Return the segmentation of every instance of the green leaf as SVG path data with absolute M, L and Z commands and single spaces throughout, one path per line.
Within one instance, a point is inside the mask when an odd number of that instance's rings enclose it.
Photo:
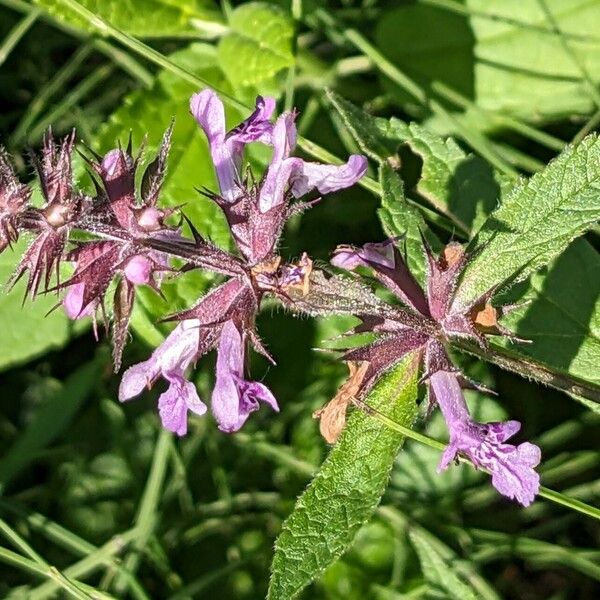
M 583 0 L 545 0 L 560 35 L 545 13 L 543 3 L 514 0 L 468 0 L 465 4 L 466 15 L 423 4 L 410 4 L 382 13 L 377 26 L 375 40 L 382 53 L 405 73 L 424 87 L 441 82 L 486 109 L 536 122 L 570 118 L 574 113 L 587 114 L 594 110 L 594 101 L 586 89 L 585 72 L 596 85 L 600 80 L 600 40 L 597 34 L 600 27 L 600 12 L 594 2 Z M 397 86 L 386 80 L 386 85 L 402 105 L 409 105 L 410 98 Z M 498 18 L 478 16 L 477 12 L 491 14 Z
M 37 411 L 25 430 L 20 434 L 15 443 L 5 454 L 0 462 L 0 492 L 24 469 L 32 462 L 43 449 L 65 430 L 84 401 L 94 387 L 99 376 L 101 364 L 97 361 L 85 364 L 69 377 L 61 387 Z
M 369 519 L 379 502 L 387 484 L 393 461 L 404 440 L 403 436 L 389 429 L 362 411 L 355 410 L 350 417 L 342 435 L 308 488 L 299 499 L 294 510 L 285 523 L 276 544 L 269 594 L 270 600 L 290 600 L 339 557 L 350 545 L 360 527 Z M 370 406 L 406 426 L 411 426 L 416 414 L 417 372 L 414 355 L 410 355 L 380 381 L 366 400 Z
M 292 21 L 284 11 L 275 6 L 258 2 L 251 2 L 240 6 L 233 11 L 229 22 L 230 32 L 220 40 L 218 47 L 219 63 L 233 86 L 257 86 L 277 75 L 281 70 L 291 66 L 294 62 L 293 46 L 294 30 Z
M 5 290 L 0 296 L 0 329 L 1 333 L 0 354 L 0 370 L 32 359 L 50 350 L 62 347 L 68 340 L 71 328 L 69 321 L 61 308 L 46 315 L 59 301 L 56 295 L 39 296 L 33 303 L 28 298 L 23 304 L 24 286 L 25 281 L 21 280 L 10 292 Z M 0 254 L 0 281 L 4 283 L 8 280 L 14 269 L 17 261 L 27 247 L 26 239 L 22 239 L 14 246 L 13 251 L 7 250 Z
M 534 274 L 528 283 L 518 287 L 505 296 L 507 301 L 531 302 L 505 317 L 503 324 L 525 339 L 531 340 L 531 344 L 511 344 L 505 341 L 492 341 L 491 352 L 501 364 L 504 359 L 515 359 L 521 362 L 522 374 L 533 376 L 549 384 L 577 395 L 600 401 L 600 376 L 597 367 L 600 362 L 600 255 L 586 240 L 578 239 L 543 272 Z M 535 371 L 543 368 L 547 373 Z M 505 298 L 499 298 L 500 304 Z M 514 370 L 510 365 L 503 365 Z
M 221 15 L 213 0 L 79 0 L 80 4 L 122 31 L 141 38 L 182 37 L 199 37 L 203 34 L 214 34 L 223 28 Z M 92 33 L 97 31 L 60 0 L 34 0 L 35 3 L 46 10 L 59 21 Z
M 422 166 L 415 190 L 438 211 L 451 219 L 461 232 L 467 234 L 478 229 L 495 206 L 500 195 L 500 179 L 487 162 L 476 155 L 466 154 L 452 138 L 442 138 L 417 123 L 408 124 L 394 117 L 388 120 L 371 116 L 333 92 L 328 91 L 328 98 L 361 149 L 372 158 L 392 164 L 399 162 L 396 154 L 400 145 L 405 144 L 422 159 Z
M 409 530 L 409 537 L 418 555 L 425 578 L 429 584 L 441 597 L 450 599 L 459 598 L 466 600 L 477 600 L 478 596 L 473 589 L 459 578 L 454 571 L 450 562 L 441 555 L 426 532 L 419 528 Z
M 571 241 L 597 222 L 600 217 L 600 141 L 597 136 L 591 135 L 584 139 L 580 145 L 575 147 L 570 146 L 541 172 L 515 185 L 482 227 L 470 246 L 479 250 L 467 266 L 455 295 L 454 307 L 466 307 L 489 290 L 505 283 L 509 280 L 522 280 L 557 257 Z
M 379 216 L 385 231 L 390 237 L 403 236 L 406 252 L 407 263 L 412 273 L 423 286 L 425 280 L 426 258 L 421 235 L 423 231 L 432 247 L 439 249 L 439 241 L 429 232 L 421 215 L 413 206 L 409 205 L 405 198 L 402 180 L 393 170 L 390 165 L 384 163 L 380 167 L 379 174 L 382 191 L 381 206 L 379 210 Z
M 220 210 L 208 199 L 199 195 L 194 188 L 218 189 L 205 136 L 189 112 L 189 98 L 198 89 L 169 72 L 160 73 L 151 90 L 137 90 L 127 97 L 99 133 L 92 145 L 97 152 L 105 152 L 112 148 L 131 131 L 135 142 L 139 144 L 147 133 L 148 137 L 145 161 L 151 160 L 171 119 L 175 118 L 171 152 L 160 204 L 172 206 L 184 205 L 183 210 L 201 233 L 223 247 L 227 247 L 230 239 L 225 220 Z M 152 324 L 157 318 L 189 306 L 196 301 L 214 279 L 211 275 L 195 270 L 171 280 L 166 279 L 161 287 L 167 302 L 148 289 L 139 289 L 132 325 L 136 331 L 150 343 L 158 343 L 162 337 L 160 331 Z M 193 44 L 186 49 L 171 55 L 171 59 L 181 66 L 203 77 L 218 87 L 224 87 L 224 76 L 217 66 L 216 51 L 211 45 Z M 230 111 L 226 111 L 231 123 L 238 122 L 240 115 Z

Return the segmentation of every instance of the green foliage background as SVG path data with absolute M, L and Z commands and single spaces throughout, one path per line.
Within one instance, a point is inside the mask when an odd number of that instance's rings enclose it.
M 576 398 L 460 353 L 456 356 L 470 375 L 499 391 L 498 399 L 468 392 L 470 406 L 480 420 L 517 419 L 525 424 L 519 439 L 536 441 L 543 450 L 542 482 L 566 495 L 564 507 L 542 498 L 526 510 L 500 499 L 484 475 L 463 464 L 437 476 L 438 450 L 413 440 L 358 411 L 283 529 L 273 561 L 275 542 L 298 497 L 329 454 L 311 414 L 333 396 L 346 370 L 315 347 L 352 325 L 350 319 L 298 320 L 280 311 L 265 310 L 258 327 L 279 365 L 274 369 L 254 356 L 253 373 L 273 388 L 283 410 L 278 416 L 261 410 L 237 436 L 219 434 L 210 416 L 190 420 L 190 434 L 182 441 L 160 431 L 155 406 L 160 388 L 125 406 L 118 403 L 106 340 L 96 343 L 88 327 L 68 322 L 50 296 L 21 306 L 21 289 L 0 297 L 0 592 L 2 598 L 264 598 L 274 569 L 270 597 L 283 600 L 308 585 L 303 597 L 328 599 L 473 598 L 597 598 L 600 587 L 600 528 L 593 509 L 599 500 L 600 270 L 598 231 L 600 152 L 597 137 L 584 138 L 600 124 L 600 3 L 580 0 L 483 0 L 223 2 L 208 0 L 0 0 L 0 142 L 11 152 L 24 179 L 32 178 L 26 151 L 37 146 L 49 123 L 59 135 L 77 126 L 79 137 L 102 153 L 132 132 L 137 144 L 147 132 L 150 155 L 173 116 L 176 120 L 164 202 L 183 205 L 200 231 L 225 247 L 229 242 L 222 215 L 193 188 L 216 185 L 204 138 L 188 112 L 188 97 L 198 89 L 197 76 L 247 106 L 257 93 L 277 95 L 280 107 L 298 107 L 302 151 L 341 157 L 360 150 L 372 160 L 366 186 L 335 194 L 288 227 L 281 253 L 294 258 L 304 251 L 324 262 L 338 243 L 358 244 L 406 232 L 408 262 L 418 276 L 423 274 L 420 228 L 435 248 L 448 239 L 488 243 L 467 275 L 463 301 L 495 283 L 509 301 L 531 300 L 506 321 L 530 346 L 494 346 L 495 362 L 514 370 L 519 361 L 530 360 L 535 377 L 576 393 Z M 156 319 L 193 301 L 215 281 L 193 271 L 164 287 L 168 304 L 144 290 L 139 294 L 126 364 L 144 359 L 167 331 Z M 442 440 L 446 434 L 439 414 L 428 419 L 414 401 L 424 394 L 400 366 L 370 399 L 397 422 Z M 200 395 L 209 398 L 215 359 L 208 356 L 196 371 Z M 0 256 L 0 278 L 7 280 L 19 247 Z M 250 155 L 258 173 L 269 156 L 258 147 Z M 492 221 L 501 233 L 489 241 L 489 214 L 502 202 Z M 228 120 L 234 124 L 244 111 L 230 104 Z M 81 184 L 90 184 L 80 165 Z

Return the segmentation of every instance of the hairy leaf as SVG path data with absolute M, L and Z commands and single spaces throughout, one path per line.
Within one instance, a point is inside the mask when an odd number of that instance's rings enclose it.
M 269 595 L 270 600 L 289 600 L 295 596 L 348 548 L 358 530 L 372 514 L 380 500 L 387 484 L 391 467 L 404 438 L 363 412 L 356 410 L 349 419 L 340 439 L 307 489 L 299 499 L 294 510 L 285 523 L 276 544 Z M 370 406 L 406 426 L 410 426 L 416 414 L 417 374 L 415 356 L 411 354 L 380 382 L 365 400 Z
M 20 281 L 10 293 L 0 294 L 0 369 L 28 361 L 50 350 L 63 346 L 68 340 L 71 328 L 69 321 L 61 307 L 47 316 L 46 315 L 59 301 L 56 295 L 39 296 L 33 303 L 29 299 L 23 302 L 24 288 L 24 281 Z M 5 283 L 11 275 L 20 256 L 27 246 L 26 240 L 22 239 L 14 246 L 13 251 L 5 250 L 0 256 L 0 282 Z
M 416 185 L 416 191 L 436 209 L 454 222 L 460 233 L 467 234 L 478 229 L 497 202 L 500 195 L 500 180 L 493 170 L 483 159 L 473 154 L 466 154 L 452 138 L 442 138 L 417 123 L 406 123 L 394 117 L 388 120 L 369 115 L 333 92 L 329 91 L 328 98 L 363 151 L 375 160 L 397 162 L 396 153 L 400 145 L 405 144 L 422 160 L 421 172 Z
M 218 47 L 219 62 L 229 81 L 235 86 L 256 86 L 275 76 L 283 69 L 292 65 L 294 61 L 293 50 L 294 27 L 291 21 L 284 11 L 275 6 L 258 2 L 252 2 L 240 6 L 233 11 L 229 22 L 230 32 L 220 40 Z
M 519 182 L 506 196 L 500 205 L 490 216 L 472 243 L 470 248 L 477 249 L 476 257 L 467 266 L 456 293 L 453 306 L 464 307 L 491 289 L 504 284 L 509 280 L 522 280 L 558 256 L 571 241 L 597 222 L 600 217 L 600 141 L 597 136 L 591 135 L 584 139 L 580 145 L 568 148 L 542 171 L 529 179 Z
M 209 34 L 222 28 L 222 18 L 214 0 L 79 0 L 80 4 L 122 31 L 141 38 L 180 37 L 198 37 L 204 32 Z M 33 0 L 60 21 L 72 26 L 95 33 L 95 29 L 59 0 Z
M 426 228 L 423 218 L 416 208 L 410 205 L 405 198 L 402 181 L 389 165 L 384 163 L 380 167 L 380 180 L 382 191 L 381 207 L 379 214 L 384 229 L 390 237 L 402 236 L 406 251 L 406 256 L 409 268 L 420 283 L 424 285 L 426 262 L 421 233 L 425 234 L 431 244 L 437 249 L 439 243 L 435 238 Z
M 533 302 L 507 317 L 504 323 L 520 335 L 534 343 L 517 345 L 519 353 L 535 359 L 540 363 L 553 366 L 561 372 L 596 385 L 600 394 L 600 373 L 597 368 L 600 363 L 600 257 L 595 249 L 585 240 L 577 240 L 542 273 L 533 275 L 525 293 L 519 298 Z

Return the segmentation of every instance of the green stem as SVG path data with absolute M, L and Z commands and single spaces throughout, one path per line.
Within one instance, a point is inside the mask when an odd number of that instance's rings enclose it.
M 14 48 L 29 30 L 33 25 L 40 15 L 41 11 L 38 9 L 34 9 L 16 24 L 12 30 L 9 33 L 0 47 L 0 66 L 4 63 Z
M 377 410 L 371 407 L 361 400 L 355 398 L 354 403 L 362 410 L 388 427 L 400 433 L 405 436 L 437 450 L 443 451 L 447 446 L 440 441 L 414 431 L 397 423 Z M 564 506 L 581 513 L 592 518 L 600 520 L 600 509 L 550 489 L 542 486 L 538 495 L 557 504 Z M 460 462 L 471 464 L 469 460 L 463 457 L 459 457 Z
M 573 138 L 572 143 L 576 145 L 580 143 L 584 138 L 600 124 L 600 110 L 599 108 L 586 123 L 577 133 Z
M 11 551 L 0 547 L 0 562 L 13 566 L 25 572 L 52 580 L 58 587 L 62 587 L 70 596 L 79 600 L 88 600 L 93 597 L 86 593 L 78 585 L 64 577 L 56 568 L 40 564 Z M 103 593 L 102 596 L 96 595 L 95 597 L 101 597 L 108 598 Z
M 112 557 L 122 552 L 132 541 L 137 539 L 139 535 L 139 531 L 136 527 L 121 534 L 117 535 L 95 551 L 75 563 L 64 569 L 64 575 L 75 579 L 85 577 L 93 573 L 101 567 L 106 565 L 107 561 Z M 56 589 L 56 581 L 49 581 L 31 591 L 28 596 L 28 600 L 44 600 L 55 595 Z M 119 571 L 123 577 L 128 581 L 130 588 L 134 593 L 135 597 L 141 600 L 148 600 L 148 597 L 140 586 L 126 569 L 120 569 Z
M 139 583 L 131 574 L 126 572 L 119 562 L 114 559 L 111 553 L 116 548 L 123 549 L 123 540 L 128 540 L 128 534 L 119 535 L 101 549 L 97 547 L 41 514 L 33 512 L 29 512 L 2 499 L 0 503 L 0 508 L 25 520 L 29 527 L 45 536 L 48 540 L 77 555 L 84 557 L 84 561 L 80 561 L 72 566 L 75 570 L 73 574 L 77 577 L 84 576 L 96 569 L 97 565 L 102 565 L 111 570 L 120 572 L 131 581 L 130 589 L 137 600 L 149 600 Z
M 484 118 L 492 125 L 502 126 L 512 130 L 533 141 L 559 152 L 563 150 L 565 145 L 564 141 L 534 127 L 511 116 L 484 109 L 451 87 L 440 81 L 433 81 L 430 89 L 446 100 L 465 110 L 472 110 Z
M 43 566 L 48 566 L 42 557 L 13 529 L 7 524 L 4 520 L 0 519 L 0 533 L 19 550 L 30 558 L 30 559 Z

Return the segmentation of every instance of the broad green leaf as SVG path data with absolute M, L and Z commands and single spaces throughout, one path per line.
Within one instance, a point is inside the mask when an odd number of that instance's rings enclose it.
M 294 63 L 293 46 L 294 29 L 292 21 L 284 11 L 275 6 L 258 2 L 251 2 L 240 6 L 233 11 L 229 22 L 230 32 L 221 39 L 218 46 L 219 63 L 233 86 L 257 86 L 271 79 L 281 71 Z
M 473 11 L 472 15 L 463 15 L 437 7 L 420 4 L 408 4 L 383 13 L 380 17 L 375 36 L 378 48 L 405 73 L 426 87 L 437 81 L 445 84 L 483 108 L 536 122 L 571 117 L 574 113 L 586 114 L 594 110 L 594 102 L 586 88 L 584 73 L 597 85 L 600 80 L 600 13 L 595 2 L 584 0 L 544 0 L 556 23 L 549 21 L 541 2 L 513 0 L 466 0 L 464 9 Z M 389 87 L 403 105 L 411 100 L 402 89 L 389 83 Z M 494 18 L 478 16 L 477 12 L 498 16 Z
M 298 500 L 294 510 L 288 518 L 276 543 L 269 594 L 270 600 L 291 600 L 349 547 L 359 528 L 369 519 L 379 502 L 387 484 L 393 461 L 404 440 L 403 436 L 389 429 L 362 411 L 354 410 L 339 440 L 307 489 Z M 380 381 L 365 401 L 372 407 L 382 412 L 399 423 L 409 427 L 416 416 L 417 372 L 414 354 L 409 356 Z
M 0 370 L 32 359 L 50 350 L 60 348 L 67 342 L 71 329 L 69 321 L 61 307 L 47 315 L 47 314 L 59 301 L 56 295 L 39 296 L 33 303 L 29 298 L 23 302 L 24 280 L 18 283 L 11 291 L 4 290 L 0 297 Z M 5 250 L 0 256 L 0 282 L 5 283 L 13 272 L 19 256 L 25 251 L 28 242 L 22 238 L 11 250 Z
M 569 147 L 543 170 L 532 177 L 515 185 L 484 224 L 471 246 L 479 250 L 466 268 L 457 290 L 454 302 L 454 307 L 465 307 L 489 290 L 503 284 L 509 280 L 522 280 L 557 257 L 571 241 L 596 223 L 600 217 L 600 141 L 596 135 L 586 137 L 577 147 Z
M 229 243 L 228 230 L 222 213 L 210 200 L 199 195 L 195 188 L 217 189 L 214 171 L 205 136 L 189 112 L 189 98 L 197 89 L 168 72 L 163 72 L 158 76 L 152 89 L 135 91 L 127 97 L 98 134 L 93 146 L 96 151 L 105 152 L 116 146 L 118 141 L 124 142 L 130 129 L 137 145 L 147 133 L 146 161 L 151 160 L 165 130 L 174 117 L 175 122 L 166 178 L 160 200 L 162 204 L 171 206 L 184 205 L 183 210 L 202 234 L 224 247 Z M 168 301 L 166 303 L 150 290 L 140 288 L 132 325 L 149 343 L 157 343 L 161 338 L 160 332 L 153 324 L 157 318 L 189 306 L 196 301 L 214 278 L 196 270 L 172 280 L 166 279 L 161 288 Z M 217 87 L 223 87 L 224 79 L 217 65 L 215 48 L 207 45 L 195 44 L 170 56 L 178 64 L 210 81 Z M 232 125 L 240 115 L 227 111 Z M 147 314 L 139 314 L 142 306 Z
M 122 31 L 141 38 L 180 37 L 199 37 L 203 34 L 213 34 L 223 29 L 222 19 L 216 3 L 212 0 L 79 0 L 80 4 Z M 60 0 L 34 0 L 34 2 L 46 10 L 59 21 L 92 33 L 97 31 Z
M 100 364 L 97 360 L 82 366 L 66 380 L 62 386 L 38 409 L 30 423 L 13 445 L 4 455 L 0 463 L 0 494 L 14 477 L 35 460 L 39 452 L 54 440 L 69 424 L 77 411 L 96 384 L 96 380 L 100 375 Z
M 577 241 L 552 263 L 544 274 L 538 273 L 532 276 L 526 292 L 520 299 L 533 301 L 528 305 L 507 317 L 504 322 L 520 336 L 532 340 L 531 344 L 518 345 L 519 353 L 532 358 L 543 364 L 551 365 L 564 373 L 596 385 L 600 392 L 600 373 L 598 369 L 600 362 L 600 255 L 589 243 L 582 239 Z
M 459 578 L 452 568 L 452 564 L 441 555 L 426 532 L 420 529 L 409 529 L 409 537 L 419 557 L 424 577 L 432 588 L 443 598 L 453 599 L 458 598 L 465 600 L 477 600 L 478 596 L 473 589 Z
M 406 123 L 396 118 L 386 119 L 371 116 L 329 90 L 328 98 L 363 151 L 375 160 L 393 163 L 398 160 L 395 155 L 400 145 L 405 144 L 422 159 L 422 167 L 415 190 L 437 210 L 451 219 L 463 234 L 476 231 L 496 204 L 500 194 L 500 183 L 492 168 L 481 158 L 472 154 L 466 154 L 452 138 L 442 138 L 417 123 Z

